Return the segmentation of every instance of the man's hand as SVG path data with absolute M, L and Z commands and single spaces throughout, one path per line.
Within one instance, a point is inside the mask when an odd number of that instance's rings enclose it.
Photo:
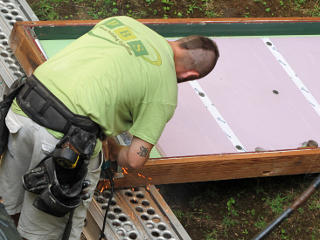
M 141 139 L 134 136 L 132 140 L 131 145 L 127 146 L 122 146 L 117 143 L 114 138 L 108 137 L 107 140 L 103 144 L 103 148 L 104 154 L 106 159 L 110 159 L 112 161 L 117 161 L 118 165 L 124 167 L 135 168 L 141 168 L 148 159 L 151 150 L 153 145 Z
M 118 156 L 121 149 L 122 148 L 126 147 L 117 143 L 115 139 L 112 137 L 107 137 L 107 138 L 102 144 L 103 152 L 106 160 L 116 161 L 118 160 Z

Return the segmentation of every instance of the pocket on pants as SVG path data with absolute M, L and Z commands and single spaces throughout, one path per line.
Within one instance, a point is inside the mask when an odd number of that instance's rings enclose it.
M 43 154 L 47 155 L 51 153 L 55 148 L 55 145 L 45 142 L 44 141 L 41 145 L 41 150 Z
M 83 204 L 86 209 L 89 205 L 91 201 L 96 187 L 100 178 L 101 167 L 103 162 L 103 158 L 102 158 L 100 153 L 99 153 L 96 158 L 89 160 L 92 161 L 96 161 L 91 166 L 89 165 L 88 169 L 88 173 L 86 179 L 90 181 L 91 185 L 88 190 L 89 195 L 90 193 L 90 198 L 86 200 L 83 201 Z
M 9 153 L 13 156 L 15 156 L 15 154 L 14 153 L 17 147 L 17 143 L 16 142 L 17 136 L 23 125 L 18 119 L 15 113 L 10 109 L 5 119 L 5 122 L 10 134 L 9 135 L 8 143 L 7 148 Z
M 103 162 L 103 157 L 102 159 L 101 153 L 99 153 L 96 158 L 89 160 L 94 162 L 91 163 L 93 164 L 89 164 L 88 170 L 88 174 L 87 179 L 90 180 L 91 184 L 95 186 L 96 186 L 99 180 L 101 171 L 101 167 Z

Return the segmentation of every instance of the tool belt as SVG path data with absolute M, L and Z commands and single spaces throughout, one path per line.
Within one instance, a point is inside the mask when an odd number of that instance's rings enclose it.
M 53 153 L 56 157 L 59 155 L 67 157 L 76 158 L 68 168 L 73 168 L 75 163 L 79 160 L 79 156 L 85 159 L 90 159 L 94 149 L 96 140 L 98 138 L 103 139 L 104 137 L 103 133 L 98 124 L 97 124 L 87 117 L 74 114 L 39 81 L 33 74 L 26 82 L 20 91 L 17 97 L 17 102 L 21 109 L 35 122 L 42 126 L 65 134 L 61 141 L 57 144 L 57 148 Z
M 40 82 L 33 74 L 31 77 L 29 77 L 17 97 L 17 103 L 21 108 L 32 120 L 45 127 L 62 133 L 67 134 L 70 127 L 75 126 L 86 131 L 90 132 L 100 138 L 102 138 L 102 133 L 98 124 L 97 124 L 87 117 L 79 115 L 74 114 Z
M 74 114 L 41 83 L 34 75 L 27 79 L 16 97 L 19 106 L 33 121 L 44 127 L 60 132 L 64 133 L 64 137 L 58 142 L 54 150 L 47 156 L 33 169 L 32 169 L 23 176 L 23 186 L 27 191 L 38 194 L 36 199 L 33 204 L 37 208 L 49 214 L 60 217 L 75 209 L 80 204 L 82 197 L 82 190 L 87 172 L 87 167 L 94 150 L 96 143 L 98 137 L 103 141 L 104 136 L 98 124 L 97 124 L 87 117 Z

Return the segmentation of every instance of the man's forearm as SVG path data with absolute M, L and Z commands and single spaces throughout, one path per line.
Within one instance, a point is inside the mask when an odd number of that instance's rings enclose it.
M 117 161 L 118 165 L 122 167 L 135 168 L 133 169 L 141 168 L 147 160 L 148 160 L 151 149 L 153 145 L 142 140 L 134 136 L 130 146 L 124 146 L 120 145 L 112 138 L 108 138 L 107 142 L 108 146 L 104 145 L 106 146 L 103 148 L 108 148 L 107 154 L 110 160 L 113 161 Z

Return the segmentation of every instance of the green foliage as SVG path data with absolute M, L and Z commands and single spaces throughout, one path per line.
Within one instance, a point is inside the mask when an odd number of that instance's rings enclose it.
M 305 213 L 304 212 L 304 209 L 300 207 L 300 208 L 297 209 L 297 211 L 301 214 Z
M 243 229 L 242 232 L 243 234 L 248 235 L 249 231 L 247 229 Z
M 35 9 L 35 13 L 40 19 L 44 18 L 48 20 L 55 20 L 59 19 L 59 15 L 56 11 L 56 7 L 59 7 L 59 3 L 63 1 L 53 0 L 51 0 L 46 1 L 42 1 L 36 2 L 30 6 Z
M 222 223 L 226 228 L 229 228 L 235 226 L 238 222 L 238 221 L 228 216 L 224 216 Z
M 285 202 L 287 198 L 286 196 L 282 197 L 281 194 L 277 194 L 275 198 L 267 197 L 266 200 L 266 204 L 269 205 L 273 213 L 277 214 L 278 215 L 282 213 L 284 206 L 284 202 Z
M 319 199 L 315 199 L 309 202 L 311 203 L 308 204 L 308 208 L 313 211 L 314 210 L 320 210 L 320 201 Z
M 253 209 L 245 211 L 248 212 L 246 213 L 252 215 L 250 216 L 255 216 L 256 212 L 255 209 Z
M 213 11 L 206 10 L 205 12 L 205 16 L 209 18 L 218 17 L 218 14 L 217 14 Z
M 202 8 L 198 6 L 197 5 L 195 2 L 194 3 L 187 5 L 187 14 L 192 14 L 196 8 L 197 9 L 202 10 Z
M 313 8 L 308 11 L 311 16 L 314 17 L 320 17 L 320 1 L 317 1 L 314 6 Z
M 170 2 L 170 0 L 161 0 L 161 3 L 165 4 L 169 4 Z
M 255 227 L 260 230 L 261 229 L 265 228 L 267 224 L 266 223 L 264 219 L 264 217 L 260 216 L 256 222 L 254 224 Z
M 233 216 L 237 216 L 239 215 L 237 211 L 234 207 L 235 203 L 235 199 L 232 197 L 227 201 L 227 205 L 228 215 Z
M 218 240 L 218 235 L 216 230 L 213 230 L 213 231 L 206 234 L 205 236 L 205 240 Z
M 34 11 L 40 20 L 76 19 L 85 16 L 85 19 L 101 19 L 116 15 L 125 15 L 137 18 L 159 18 L 157 17 L 169 18 L 208 17 L 206 18 L 226 17 L 227 9 L 223 8 L 218 9 L 221 2 L 217 1 L 203 0 L 188 0 L 181 4 L 174 0 L 136 0 L 130 1 L 108 0 L 96 0 L 92 1 L 84 0 L 29 0 Z M 255 14 L 257 10 L 256 6 L 263 11 L 261 14 L 269 16 L 278 16 L 276 11 L 280 9 L 286 9 L 291 8 L 300 13 L 309 16 L 320 17 L 320 0 L 314 1 L 313 6 L 308 0 L 279 0 L 278 4 L 274 1 L 272 7 L 270 1 L 264 0 L 249 0 L 256 4 L 250 4 L 246 3 L 241 13 L 235 17 L 241 16 L 246 18 L 251 17 L 261 17 Z M 75 10 L 81 10 L 82 14 L 73 11 Z M 227 17 L 233 17 L 228 15 Z
M 145 0 L 145 2 L 149 5 L 150 5 L 155 1 L 153 0 Z
M 183 17 L 183 14 L 180 12 L 178 12 L 176 13 L 177 17 Z
M 311 239 L 312 240 L 319 240 L 320 238 L 320 229 L 318 228 L 314 228 L 313 230 L 312 228 Z
M 181 209 L 174 209 L 172 210 L 175 215 L 179 220 L 180 221 L 182 221 L 185 216 L 184 210 L 183 212 Z
M 288 237 L 285 229 L 281 228 L 280 233 L 281 231 L 281 236 L 280 234 L 281 239 L 285 240 L 290 239 Z

